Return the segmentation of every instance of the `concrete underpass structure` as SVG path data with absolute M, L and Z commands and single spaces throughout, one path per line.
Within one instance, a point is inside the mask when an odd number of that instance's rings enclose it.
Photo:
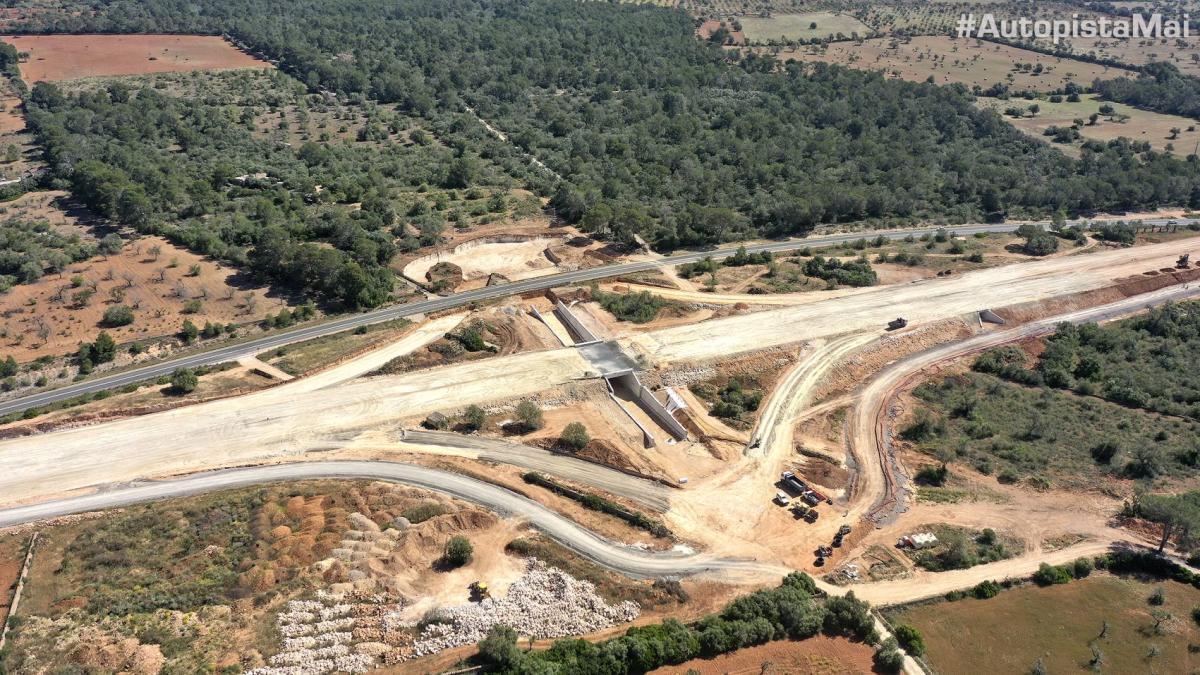
M 565 303 L 559 300 L 555 304 L 554 313 L 576 341 L 576 348 L 585 359 L 596 368 L 596 372 L 605 380 L 610 398 L 623 410 L 641 431 L 646 447 L 652 447 L 656 444 L 653 433 L 644 422 L 625 408 L 623 401 L 632 402 L 676 441 L 685 440 L 688 436 L 687 430 L 639 379 L 636 374 L 637 362 L 624 353 L 616 341 L 603 341 L 584 325 Z

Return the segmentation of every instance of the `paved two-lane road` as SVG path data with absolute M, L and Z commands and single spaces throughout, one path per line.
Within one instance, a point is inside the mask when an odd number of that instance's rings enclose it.
M 709 255 L 718 260 L 732 255 L 737 248 L 689 252 L 653 260 L 614 264 L 587 269 L 543 276 L 370 311 L 263 337 L 68 385 L 0 403 L 0 415 L 5 415 L 79 396 L 171 374 L 175 369 L 216 364 L 302 341 L 330 335 L 362 326 L 425 313 L 447 310 L 478 302 L 561 286 L 575 284 L 698 261 Z M 935 232 L 939 227 L 872 232 L 857 232 L 747 245 L 747 252 L 786 252 L 808 247 L 822 247 L 880 235 L 892 239 Z M 1005 232 L 1014 230 L 1014 224 L 980 224 L 948 228 L 963 236 L 983 232 Z M 1167 219 L 1141 221 L 1149 226 L 1169 223 Z

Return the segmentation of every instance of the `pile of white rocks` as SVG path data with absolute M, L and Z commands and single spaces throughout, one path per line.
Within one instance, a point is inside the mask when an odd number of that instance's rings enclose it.
M 322 675 L 335 672 L 364 673 L 374 666 L 376 659 L 370 654 L 354 651 L 352 631 L 357 621 L 351 614 L 352 605 L 344 603 L 339 595 L 319 592 L 316 600 L 290 601 L 284 611 L 277 615 L 277 625 L 284 638 L 282 651 L 269 659 L 269 666 L 248 671 L 248 675 Z
M 597 593 L 592 583 L 575 579 L 561 570 L 549 567 L 537 559 L 529 558 L 525 573 L 512 584 L 503 598 L 492 598 L 439 610 L 435 620 L 427 623 L 415 641 L 407 657 L 415 658 L 435 653 L 450 648 L 480 642 L 495 624 L 511 626 L 519 635 L 539 639 L 587 634 L 635 619 L 640 613 L 639 605 L 629 601 L 610 606 Z M 389 627 L 389 618 L 384 617 L 384 627 L 401 628 L 407 625 L 394 617 Z

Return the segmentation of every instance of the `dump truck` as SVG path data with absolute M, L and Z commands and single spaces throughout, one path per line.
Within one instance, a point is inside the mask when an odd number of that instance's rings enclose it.
M 889 331 L 893 330 L 897 330 L 906 327 L 908 324 L 907 318 L 899 317 L 888 323 L 887 328 Z
M 785 489 L 793 492 L 798 495 L 803 494 L 810 489 L 805 483 L 795 476 L 794 472 L 788 471 L 784 471 L 781 475 L 781 482 Z

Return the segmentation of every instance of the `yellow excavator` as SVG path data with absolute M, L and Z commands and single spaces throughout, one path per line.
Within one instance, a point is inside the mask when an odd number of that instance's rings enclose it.
M 469 585 L 470 601 L 475 602 L 479 602 L 490 597 L 490 595 L 487 583 L 479 581 L 474 581 Z

